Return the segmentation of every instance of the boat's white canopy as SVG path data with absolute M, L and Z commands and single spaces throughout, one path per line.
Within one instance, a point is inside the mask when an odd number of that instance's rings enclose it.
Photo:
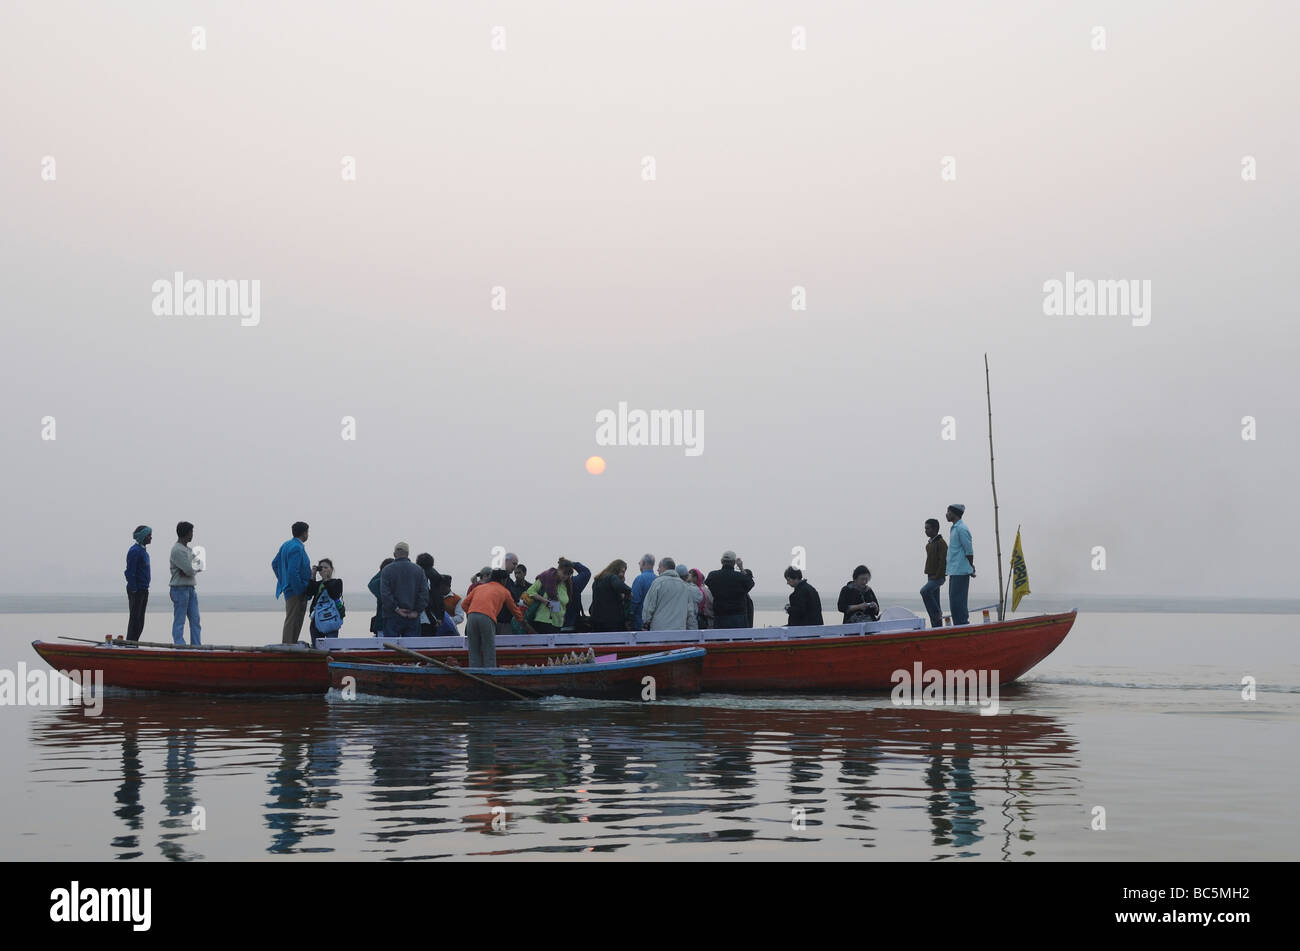
M 925 621 L 902 607 L 893 607 L 883 611 L 880 621 L 843 625 L 698 630 L 578 633 L 498 636 L 495 641 L 497 648 L 543 647 L 560 650 L 640 645 L 677 646 L 725 642 L 845 637 L 925 629 Z M 317 641 L 318 647 L 328 650 L 379 650 L 387 640 L 409 649 L 465 649 L 465 638 L 461 636 L 378 638 L 322 638 Z

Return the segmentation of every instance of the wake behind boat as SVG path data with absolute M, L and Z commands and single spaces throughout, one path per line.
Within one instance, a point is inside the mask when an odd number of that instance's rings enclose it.
M 451 668 L 411 664 L 353 663 L 340 660 L 329 661 L 330 673 L 338 682 L 350 677 L 359 693 L 416 699 L 474 701 L 535 699 L 548 696 L 631 701 L 699 694 L 705 649 L 685 648 L 608 661 L 546 666 Z

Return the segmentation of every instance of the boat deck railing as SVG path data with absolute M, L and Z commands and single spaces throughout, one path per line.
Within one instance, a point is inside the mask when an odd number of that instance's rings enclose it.
M 645 631 L 503 635 L 496 638 L 496 648 L 530 648 L 567 649 L 590 646 L 597 647 L 658 646 L 739 642 L 820 639 L 922 630 L 926 621 L 907 612 L 907 617 L 892 616 L 888 613 L 881 621 L 838 625 L 668 631 Z M 326 638 L 318 640 L 318 646 L 326 650 L 382 650 L 385 640 L 410 649 L 465 649 L 466 639 L 460 635 L 436 637 L 377 638 Z

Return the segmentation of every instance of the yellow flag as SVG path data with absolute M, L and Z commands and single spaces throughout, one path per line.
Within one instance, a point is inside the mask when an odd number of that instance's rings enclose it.
M 1021 599 L 1030 593 L 1027 569 L 1022 549 L 1020 533 L 1018 529 L 1011 560 L 1012 603 L 1011 608 L 1013 612 L 1017 610 L 1018 605 Z

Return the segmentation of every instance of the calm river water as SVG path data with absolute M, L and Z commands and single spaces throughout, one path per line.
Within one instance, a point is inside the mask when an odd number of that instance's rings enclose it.
M 0 777 L 0 855 L 27 860 L 481 859 L 597 856 L 638 860 L 777 859 L 814 860 L 1293 859 L 1300 844 L 1292 807 L 1300 772 L 1293 754 L 1300 726 L 1300 665 L 1295 664 L 1295 615 L 1082 614 L 1067 641 L 1020 685 L 1002 692 L 1000 715 L 983 718 L 970 709 L 901 709 L 878 697 L 740 697 L 716 695 L 644 705 L 555 700 L 528 707 L 326 698 L 254 700 L 118 694 L 95 719 L 76 707 L 0 706 L 5 769 Z M 123 627 L 118 615 L 0 614 L 0 668 L 44 667 L 28 642 L 61 634 L 94 636 Z M 278 636 L 280 614 L 226 612 L 205 616 L 204 639 L 213 643 L 267 643 Z M 168 619 L 151 612 L 145 639 L 164 639 Z M 1242 677 L 1255 678 L 1257 698 L 1242 699 Z

